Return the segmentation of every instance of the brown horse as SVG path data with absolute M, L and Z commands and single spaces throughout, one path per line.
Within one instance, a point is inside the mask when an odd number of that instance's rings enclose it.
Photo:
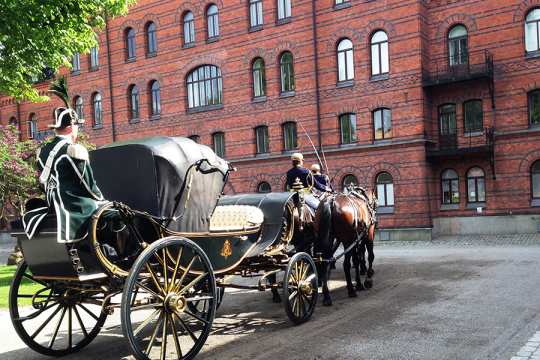
M 372 287 L 372 278 L 374 274 L 373 265 L 374 258 L 373 245 L 375 226 L 375 214 L 371 209 L 376 208 L 376 199 L 373 191 L 365 192 L 359 188 L 351 188 L 346 192 L 335 195 L 330 201 L 331 211 L 331 234 L 330 238 L 335 240 L 332 246 L 332 255 L 341 243 L 346 251 L 344 262 L 344 269 L 347 285 L 349 297 L 355 297 L 357 291 Z M 327 281 L 329 277 L 329 264 L 325 264 L 322 273 L 323 304 L 329 306 L 332 302 L 327 285 Z M 353 285 L 350 271 L 352 258 L 356 273 L 356 289 Z M 364 255 L 367 249 L 369 266 L 366 270 Z M 360 277 L 363 273 L 368 275 L 363 284 Z M 359 243 L 354 245 L 358 239 Z

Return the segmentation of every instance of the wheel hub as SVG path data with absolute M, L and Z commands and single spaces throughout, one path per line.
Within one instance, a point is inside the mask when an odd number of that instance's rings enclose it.
M 170 312 L 175 312 L 173 313 L 179 314 L 183 313 L 186 307 L 187 303 L 186 299 L 185 297 L 181 295 L 177 295 L 176 293 L 171 293 L 166 297 L 165 301 L 165 305 L 166 309 Z
M 299 291 L 303 293 L 305 295 L 311 295 L 313 288 L 311 282 L 306 280 L 303 280 L 299 282 L 298 287 Z

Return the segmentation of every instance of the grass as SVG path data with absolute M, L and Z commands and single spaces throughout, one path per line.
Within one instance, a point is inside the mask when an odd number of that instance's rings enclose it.
M 0 309 L 4 309 L 8 307 L 9 289 L 16 270 L 18 266 L 0 266 Z M 19 293 L 28 294 L 33 294 L 44 286 L 35 283 L 25 278 L 24 278 L 20 287 Z M 19 300 L 19 305 L 31 305 L 33 299 L 29 298 L 23 298 Z

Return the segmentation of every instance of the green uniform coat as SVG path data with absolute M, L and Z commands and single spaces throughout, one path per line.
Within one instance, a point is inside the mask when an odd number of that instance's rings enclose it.
M 53 140 L 44 144 L 38 152 L 38 166 L 41 174 L 40 181 L 44 187 L 46 194 L 48 208 L 40 208 L 30 211 L 23 216 L 23 223 L 27 234 L 30 239 L 35 233 L 46 214 L 54 212 L 56 214 L 58 242 L 75 242 L 81 240 L 87 235 L 89 222 L 91 216 L 99 206 L 99 202 L 104 200 L 102 194 L 95 181 L 89 162 L 88 152 L 83 146 L 76 144 L 71 144 L 67 137 L 56 136 Z

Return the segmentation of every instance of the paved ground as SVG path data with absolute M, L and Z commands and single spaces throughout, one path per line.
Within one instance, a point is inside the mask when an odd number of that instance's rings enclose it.
M 228 293 L 219 311 L 209 340 L 198 358 L 203 359 L 473 359 L 534 359 L 540 325 L 540 279 L 539 275 L 540 251 L 540 236 L 504 237 L 486 237 L 443 239 L 433 242 L 379 244 L 377 249 L 375 286 L 372 290 L 360 293 L 357 298 L 348 298 L 341 269 L 333 273 L 332 290 L 334 307 L 319 306 L 310 322 L 298 327 L 289 325 L 282 306 L 271 303 L 269 294 L 234 292 Z M 116 359 L 128 357 L 129 352 L 119 327 L 116 313 L 96 340 L 81 352 L 65 359 Z M 0 312 L 0 359 L 40 359 L 44 358 L 25 348 L 15 335 L 6 312 Z

